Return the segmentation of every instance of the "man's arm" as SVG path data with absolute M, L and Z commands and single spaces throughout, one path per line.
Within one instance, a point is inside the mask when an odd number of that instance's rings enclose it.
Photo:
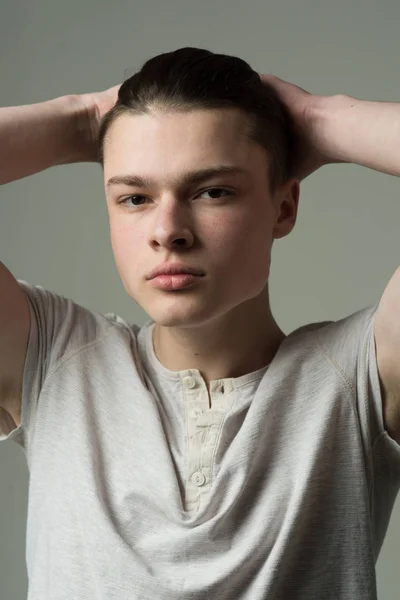
M 79 96 L 66 96 L 31 105 L 0 108 L 0 184 L 4 184 L 33 174 L 53 166 L 76 162 L 97 162 L 97 134 L 101 118 L 116 103 L 119 85 L 103 91 Z M 18 427 L 21 419 L 22 382 L 26 352 L 30 329 L 30 315 L 26 297 L 18 282 L 0 260 L 0 410 L 9 414 Z
M 289 112 L 292 121 L 294 138 L 293 177 L 302 180 L 324 165 L 332 163 L 354 163 L 386 173 L 400 176 L 400 103 L 366 101 L 343 95 L 325 96 L 314 95 L 297 86 L 272 75 L 260 75 L 262 81 L 268 86 L 273 87 Z
M 90 140 L 87 111 L 83 102 L 77 96 L 65 96 L 56 99 L 30 105 L 0 108 L 0 184 L 5 184 L 56 165 L 84 161 L 89 154 L 86 140 Z M 0 261 L 0 411 L 4 410 L 12 417 L 17 427 L 21 421 L 22 381 L 26 351 L 30 328 L 30 315 L 24 292 L 8 269 Z
M 31 175 L 53 166 L 70 163 L 90 161 L 90 154 L 89 147 L 91 142 L 88 123 L 87 109 L 79 96 L 69 95 L 35 104 L 20 106 L 0 108 L 0 185 Z
M 274 88 L 287 108 L 293 122 L 293 131 L 295 135 L 294 176 L 299 180 L 303 179 L 325 164 L 339 162 L 354 163 L 386 173 L 400 176 L 400 103 L 362 101 L 351 97 L 340 95 L 329 97 L 315 96 L 296 86 L 271 75 L 261 75 L 263 81 Z M 374 331 L 378 372 L 382 395 L 382 406 L 385 429 L 400 446 L 400 266 L 394 274 L 382 296 L 375 316 Z
M 331 162 L 355 163 L 372 169 L 400 177 L 400 103 L 366 101 L 343 95 L 328 97 L 319 97 L 313 104 L 313 113 L 314 125 L 321 138 L 321 150 L 329 157 Z
M 86 144 L 85 139 L 90 139 L 84 128 L 87 110 L 82 102 L 74 96 L 67 96 L 31 105 L 0 108 L 0 184 L 4 184 L 33 174 L 55 165 L 85 160 Z M 0 411 L 5 410 L 18 426 L 21 420 L 22 381 L 27 344 L 30 328 L 30 315 L 24 292 L 8 269 L 0 261 Z
M 321 151 L 329 158 L 329 162 L 339 162 L 354 163 L 393 175 L 400 176 L 400 103 L 362 101 L 348 96 L 334 96 L 318 99 L 314 106 L 314 130 L 316 137 L 320 142 Z M 394 274 L 382 295 L 375 317 L 374 332 L 377 366 L 382 398 L 382 407 L 384 426 L 390 437 L 400 445 L 400 266 Z

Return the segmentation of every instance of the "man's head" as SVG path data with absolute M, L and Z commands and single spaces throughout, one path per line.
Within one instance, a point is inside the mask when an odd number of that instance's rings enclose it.
M 271 250 L 274 239 L 284 237 L 293 229 L 297 217 L 298 183 L 290 177 L 290 159 L 291 139 L 288 115 L 276 95 L 243 60 L 194 48 L 184 48 L 151 59 L 132 77 L 122 84 L 116 105 L 102 120 L 99 137 L 99 157 L 103 167 L 112 243 L 117 267 L 126 290 L 158 324 L 168 327 L 198 327 L 221 317 L 268 291 Z M 165 262 L 177 262 L 201 268 L 206 273 L 192 288 L 166 292 L 153 287 L 146 278 L 151 270 Z M 239 172 L 222 171 L 206 178 L 188 180 L 188 173 L 233 166 Z M 131 174 L 144 181 L 108 185 L 109 179 Z

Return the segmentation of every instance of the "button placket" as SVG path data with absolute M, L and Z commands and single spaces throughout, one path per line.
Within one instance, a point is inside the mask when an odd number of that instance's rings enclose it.
M 202 378 L 198 379 L 197 374 L 188 372 L 182 380 L 185 395 L 186 417 L 186 425 L 188 433 L 188 463 L 186 500 L 189 505 L 194 507 L 197 500 L 197 510 L 206 502 L 211 485 L 212 464 L 221 424 L 227 409 L 227 400 L 233 390 L 233 386 L 230 380 L 218 380 L 212 382 L 209 393 Z
M 202 449 L 208 429 L 207 420 L 202 419 L 202 424 L 200 425 L 198 420 L 206 411 L 208 407 L 208 395 L 207 390 L 200 380 L 199 382 L 196 377 L 189 374 L 184 377 L 182 381 L 185 397 L 186 414 L 187 416 L 186 425 L 188 433 L 188 475 L 186 495 L 186 502 L 191 506 L 198 505 L 200 494 L 206 492 L 208 479 L 206 475 L 202 472 L 203 468 L 202 459 Z

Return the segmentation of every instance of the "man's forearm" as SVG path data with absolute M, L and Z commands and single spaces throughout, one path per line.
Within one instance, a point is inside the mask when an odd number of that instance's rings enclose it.
M 348 96 L 333 96 L 320 99 L 316 117 L 319 121 L 320 145 L 325 153 L 335 162 L 345 162 L 359 164 L 389 174 L 400 176 L 400 103 L 362 101 Z
M 79 101 L 79 97 L 71 95 L 35 104 L 20 106 L 0 108 L 0 184 L 4 184 L 33 174 L 56 165 L 78 162 L 90 161 L 90 143 L 89 134 L 86 130 L 86 124 L 87 120 L 84 108 Z

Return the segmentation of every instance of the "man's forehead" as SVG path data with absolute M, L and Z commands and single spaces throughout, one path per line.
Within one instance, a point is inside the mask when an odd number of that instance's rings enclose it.
M 176 183 L 182 186 L 202 183 L 203 182 L 222 175 L 229 176 L 239 176 L 249 178 L 251 174 L 248 169 L 240 166 L 232 165 L 216 165 L 200 169 L 187 171 L 176 177 Z M 111 176 L 108 180 L 106 184 L 107 189 L 117 185 L 122 185 L 140 187 L 151 187 L 157 184 L 156 180 L 152 176 L 130 173 L 123 173 Z
M 140 187 L 151 187 L 162 179 L 180 186 L 186 186 L 199 183 L 220 175 L 231 178 L 254 177 L 254 169 L 257 158 L 254 154 L 255 147 L 260 151 L 258 145 L 243 134 L 242 140 L 237 140 L 237 132 L 232 132 L 232 128 L 227 127 L 227 136 L 224 135 L 224 127 L 206 132 L 202 127 L 197 127 L 194 133 L 188 128 L 175 127 L 170 120 L 164 130 L 162 119 L 157 123 L 154 134 L 152 115 L 138 115 L 131 119 L 141 119 L 140 134 L 136 137 L 138 130 L 130 126 L 124 127 L 129 121 L 121 121 L 115 132 L 112 142 L 104 152 L 104 181 L 106 189 L 121 185 Z M 252 151 L 248 145 L 254 146 Z M 189 120 L 185 125 L 191 125 Z M 177 115 L 184 117 L 190 115 Z

